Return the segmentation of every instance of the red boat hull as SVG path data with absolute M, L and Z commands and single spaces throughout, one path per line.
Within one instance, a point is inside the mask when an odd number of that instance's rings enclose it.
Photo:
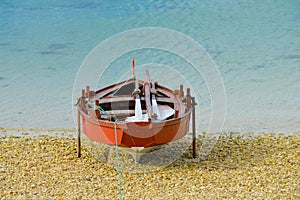
M 104 120 L 100 120 L 91 117 L 84 112 L 80 112 L 82 120 L 83 131 L 88 138 L 97 142 L 110 145 L 115 145 L 116 143 L 120 146 L 131 148 L 132 147 L 143 147 L 145 148 L 165 144 L 183 138 L 189 130 L 190 118 L 191 110 L 181 117 L 159 122 L 135 122 L 125 123 L 113 122 Z

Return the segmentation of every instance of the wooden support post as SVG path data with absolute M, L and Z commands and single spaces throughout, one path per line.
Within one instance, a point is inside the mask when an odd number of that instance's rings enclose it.
M 86 87 L 86 95 L 84 95 L 88 98 L 90 98 L 90 86 L 88 84 Z
M 100 104 L 98 98 L 96 101 L 95 99 L 95 103 L 96 109 L 95 108 L 96 117 L 99 119 L 101 119 L 101 113 L 99 107 Z
M 81 121 L 80 116 L 80 111 L 78 110 L 77 126 L 78 135 L 77 148 L 77 155 L 79 159 L 81 156 L 81 132 L 80 128 L 81 130 L 80 119 Z
M 95 91 L 90 91 L 90 98 L 91 98 L 95 97 Z
M 187 110 L 189 110 L 191 106 L 191 101 L 190 88 L 187 88 L 186 101 Z
M 196 156 L 196 129 L 195 125 L 196 127 L 195 112 L 195 105 L 196 107 L 195 97 L 191 97 L 192 109 L 192 132 L 193 136 L 192 147 L 192 152 L 193 150 L 192 155 L 194 159 Z
M 183 92 L 184 94 L 183 89 L 183 85 L 181 83 L 179 93 L 179 97 L 183 97 L 184 96 Z
M 86 112 L 86 106 L 85 95 L 85 91 L 83 88 L 82 93 L 80 104 L 80 107 L 83 112 Z
M 83 88 L 79 103 L 81 104 L 77 105 L 77 140 L 78 138 L 77 143 L 77 155 L 79 159 L 81 156 L 81 120 L 80 109 L 82 112 L 86 112 L 86 104 L 85 100 L 86 96 L 85 98 L 86 93 L 84 89 Z

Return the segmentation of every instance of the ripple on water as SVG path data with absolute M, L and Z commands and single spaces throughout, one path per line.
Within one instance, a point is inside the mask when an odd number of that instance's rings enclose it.
M 60 52 L 52 51 L 39 51 L 38 53 L 41 55 L 60 55 L 61 53 Z
M 47 48 L 38 52 L 41 55 L 65 55 L 67 54 L 67 50 L 69 49 L 72 44 L 71 42 L 66 42 L 68 43 L 53 43 L 47 46 Z
M 48 46 L 48 49 L 56 50 L 60 50 L 69 48 L 72 43 L 68 43 L 70 42 L 66 43 L 53 43 Z
M 10 46 L 12 44 L 8 43 L 0 43 L 0 46 L 4 47 L 5 46 Z
M 300 59 L 300 55 L 296 54 L 294 55 L 290 55 L 284 56 L 284 59 Z

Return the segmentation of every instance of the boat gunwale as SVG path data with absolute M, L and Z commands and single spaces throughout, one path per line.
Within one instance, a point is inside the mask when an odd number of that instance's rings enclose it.
M 132 96 L 130 96 L 130 94 L 114 96 L 105 96 L 112 92 L 116 91 L 120 88 L 133 83 L 135 82 L 135 78 L 131 78 L 99 89 L 95 91 L 95 95 L 91 98 L 89 98 L 95 100 L 99 100 L 100 105 L 101 105 L 109 103 L 118 103 L 134 101 L 136 99 Z M 174 104 L 174 109 L 178 110 L 182 113 L 179 117 L 158 121 L 150 122 L 154 124 L 155 124 L 164 122 L 163 123 L 171 121 L 178 119 L 180 119 L 191 113 L 191 108 L 187 111 L 185 110 L 186 106 L 183 101 L 182 97 L 179 96 L 175 94 L 175 91 L 167 87 L 160 85 L 157 84 L 157 88 L 156 90 L 164 94 L 166 96 L 162 97 L 157 97 L 157 101 L 162 105 L 166 105 L 171 103 Z M 114 124 L 115 122 L 114 121 L 110 121 L 106 119 L 101 119 L 95 118 L 87 113 L 79 107 L 80 114 L 91 119 L 92 120 L 96 123 L 103 122 L 103 123 Z M 117 124 L 126 124 L 126 122 L 122 120 L 123 121 L 118 121 Z M 140 84 L 141 83 L 143 84 L 146 82 L 143 80 L 138 80 Z M 135 111 L 131 109 L 127 109 L 129 110 L 123 110 L 126 111 Z M 141 97 L 141 100 L 145 100 L 145 97 Z M 89 110 L 91 111 L 94 109 L 92 108 Z M 99 94 L 103 93 L 103 95 Z

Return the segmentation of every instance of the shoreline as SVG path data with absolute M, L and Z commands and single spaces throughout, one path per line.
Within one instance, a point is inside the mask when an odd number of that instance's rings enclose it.
M 124 199 L 196 199 L 214 199 L 227 198 L 251 199 L 286 198 L 295 199 L 300 197 L 298 184 L 300 177 L 299 162 L 300 133 L 286 134 L 262 134 L 254 138 L 240 137 L 242 133 L 238 134 L 232 134 L 218 138 L 211 152 L 205 158 L 192 161 L 190 148 L 183 153 L 181 158 L 158 170 L 141 173 L 133 173 L 124 169 L 128 166 L 121 164 L 121 181 Z M 72 198 L 85 199 L 115 199 L 119 197 L 117 169 L 101 162 L 83 147 L 81 158 L 77 158 L 76 149 L 76 138 L 68 136 L 67 137 L 45 136 L 32 137 L 28 134 L 23 137 L 0 137 L 0 153 L 1 157 L 0 168 L 0 194 L 0 199 L 21 198 L 35 198 L 68 199 Z M 200 140 L 197 147 L 201 147 Z M 116 161 L 112 156 L 112 162 Z

